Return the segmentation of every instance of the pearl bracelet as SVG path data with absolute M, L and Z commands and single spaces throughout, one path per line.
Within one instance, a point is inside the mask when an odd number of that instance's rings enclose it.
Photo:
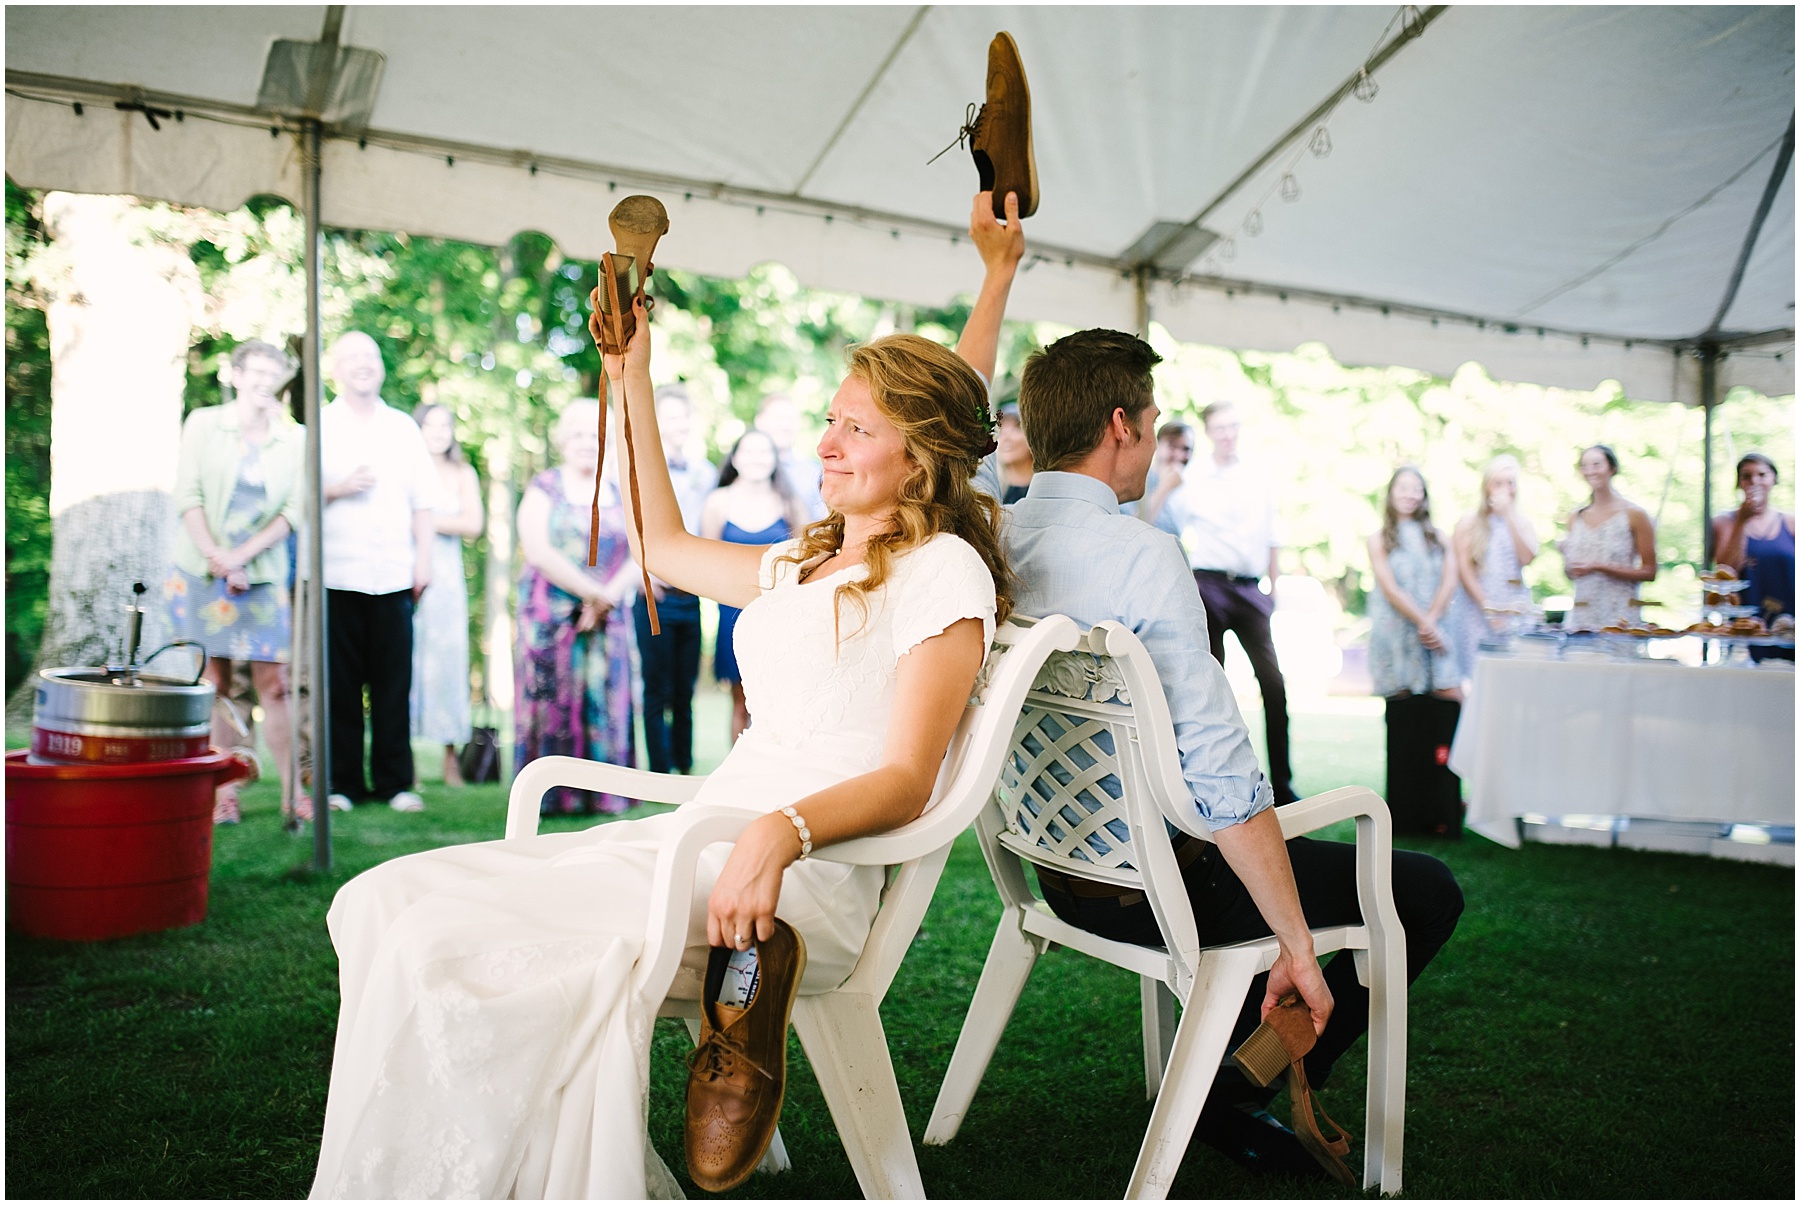
M 797 831 L 797 835 L 801 844 L 800 860 L 806 860 L 813 848 L 810 830 L 805 821 L 792 806 L 781 808 L 781 813 L 789 818 Z

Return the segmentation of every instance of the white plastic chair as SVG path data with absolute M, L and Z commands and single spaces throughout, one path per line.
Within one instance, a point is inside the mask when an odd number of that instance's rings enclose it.
M 819 848 L 812 858 L 890 868 L 877 916 L 856 968 L 836 990 L 797 997 L 791 1016 L 862 1190 L 868 1198 L 921 1198 L 925 1196 L 878 1009 L 929 905 L 953 842 L 991 797 L 1015 722 L 1038 670 L 1052 652 L 1075 648 L 1080 630 L 1069 618 L 1059 616 L 1027 626 L 1001 625 L 941 768 L 931 800 L 922 816 L 890 832 Z M 708 844 L 733 841 L 760 812 L 717 806 L 692 806 L 678 813 L 684 822 L 677 837 L 659 851 L 652 891 L 654 909 L 632 987 L 657 1015 L 683 1017 L 697 1031 L 700 1002 L 668 996 L 683 955 L 697 857 Z M 508 839 L 535 835 L 543 792 L 558 786 L 584 788 L 652 802 L 687 803 L 697 793 L 704 778 L 660 775 L 567 757 L 547 757 L 522 767 L 511 790 L 506 832 Z M 783 1170 L 789 1165 L 778 1133 L 762 1170 Z
M 1166 1198 L 1254 975 L 1271 967 L 1278 950 L 1274 937 L 1203 949 L 1164 820 L 1195 837 L 1210 839 L 1183 778 L 1167 703 L 1148 653 L 1134 634 L 1115 622 L 1104 622 L 1085 635 L 1076 651 L 1053 655 L 1040 674 L 1015 730 L 999 790 L 976 822 L 981 845 L 1005 908 L 924 1138 L 926 1145 L 946 1144 L 956 1135 L 1035 961 L 1049 949 L 1063 945 L 1140 974 L 1146 1094 L 1156 1102 L 1125 1197 Z M 1364 924 L 1313 929 L 1318 953 L 1349 949 L 1371 994 L 1364 1188 L 1379 1181 L 1384 1194 L 1401 1190 L 1407 997 L 1404 939 L 1391 894 L 1391 823 L 1386 804 L 1370 789 L 1342 788 L 1276 809 L 1286 839 L 1354 816 L 1357 828 L 1357 882 Z M 1026 884 L 1024 861 L 1065 873 L 1145 892 L 1162 935 L 1163 949 L 1108 940 L 1059 920 Z M 1123 821 L 1129 841 L 1103 826 Z M 1184 1006 L 1179 1025 L 1174 1024 L 1175 1002 Z

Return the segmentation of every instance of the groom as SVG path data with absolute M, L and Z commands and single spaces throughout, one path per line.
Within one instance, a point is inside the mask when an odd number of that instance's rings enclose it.
M 1310 1083 L 1323 1088 L 1334 1062 L 1368 1027 L 1368 996 L 1347 953 L 1334 956 L 1321 973 L 1309 927 L 1360 922 L 1353 845 L 1302 838 L 1283 842 L 1272 792 L 1257 763 L 1227 680 L 1208 648 L 1206 613 L 1180 545 L 1172 536 L 1121 513 L 1119 504 L 1140 499 L 1157 445 L 1152 369 L 1161 359 L 1143 340 L 1116 331 L 1087 329 L 1031 355 L 1020 378 L 1019 411 L 1036 470 L 1025 498 L 1006 508 L 1001 535 L 1018 582 L 1016 610 L 1027 615 L 1065 614 L 1087 627 L 1105 620 L 1119 621 L 1143 641 L 1159 673 L 1170 707 L 1185 779 L 1212 843 L 1178 835 L 1174 843 L 1204 945 L 1276 936 L 1280 951 L 1272 969 L 1252 983 L 1229 1048 L 1249 1037 L 1265 1005 L 1298 991 L 1322 1036 L 1305 1061 Z M 1220 1071 L 1194 1134 L 1248 1168 L 1322 1175 L 1293 1134 L 1265 1111 L 1275 1089 L 1259 1089 L 1231 1068 Z M 1424 854 L 1394 851 L 1392 891 L 1406 933 L 1409 982 L 1417 977 L 1451 935 L 1462 910 L 1462 894 L 1446 865 Z M 1045 901 L 1063 920 L 1106 937 L 1141 944 L 1161 944 L 1149 903 L 1107 884 L 1038 871 Z M 958 350 L 996 345 L 1005 292 L 997 305 L 977 306 Z

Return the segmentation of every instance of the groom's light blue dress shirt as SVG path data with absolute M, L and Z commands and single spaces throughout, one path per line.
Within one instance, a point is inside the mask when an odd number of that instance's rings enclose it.
M 1065 472 L 1038 472 L 1025 498 L 1006 508 L 1001 530 L 1008 560 L 1019 581 L 1015 610 L 1031 617 L 1063 613 L 1085 627 L 1110 619 L 1121 623 L 1142 640 L 1158 672 L 1171 712 L 1184 775 L 1202 819 L 1214 831 L 1244 822 L 1274 804 L 1272 792 L 1260 770 L 1225 674 L 1209 652 L 1205 611 L 1184 552 L 1176 538 L 1123 513 L 1111 488 L 1093 477 Z

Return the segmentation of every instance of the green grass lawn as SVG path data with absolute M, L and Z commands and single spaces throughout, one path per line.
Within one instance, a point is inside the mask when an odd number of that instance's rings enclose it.
M 1424 846 L 1454 866 L 1469 903 L 1457 935 L 1412 993 L 1406 1157 L 1410 1197 L 1785 1197 L 1794 1195 L 1794 883 L 1792 870 L 1630 850 L 1531 845 L 1513 852 L 1475 838 Z M 244 824 L 217 832 L 209 919 L 192 929 L 84 945 L 11 937 L 7 946 L 6 1188 L 11 1197 L 299 1197 L 307 1191 L 316 1157 L 336 1015 L 335 961 L 322 921 L 334 890 L 351 875 L 402 852 L 500 836 L 506 800 L 501 788 L 429 789 L 424 816 L 363 807 L 334 825 L 335 870 L 323 877 L 310 871 L 310 841 L 280 832 L 272 786 L 245 791 Z M 1135 982 L 1129 974 L 1062 950 L 1041 961 L 955 1144 L 918 1150 L 927 1191 L 938 1197 L 1117 1197 L 1123 1190 L 1149 1113 L 1141 1078 Z M 964 835 L 883 1012 L 913 1135 L 921 1134 L 985 954 L 999 907 L 974 841 Z M 756 1177 L 731 1196 L 837 1198 L 860 1195 L 797 1044 L 782 1128 L 797 1167 L 786 1177 Z M 1294 718 L 1298 785 L 1307 793 L 1353 781 L 1381 786 L 1380 716 L 1344 709 Z M 1171 1197 L 1349 1196 L 1338 1188 L 1254 1178 L 1199 1144 L 1186 1159 Z M 678 1165 L 686 1030 L 660 1021 L 653 1064 L 652 1139 Z M 1362 1046 L 1342 1061 L 1322 1103 L 1361 1139 Z M 706 764 L 723 749 L 723 719 L 715 696 L 704 700 L 698 760 Z

